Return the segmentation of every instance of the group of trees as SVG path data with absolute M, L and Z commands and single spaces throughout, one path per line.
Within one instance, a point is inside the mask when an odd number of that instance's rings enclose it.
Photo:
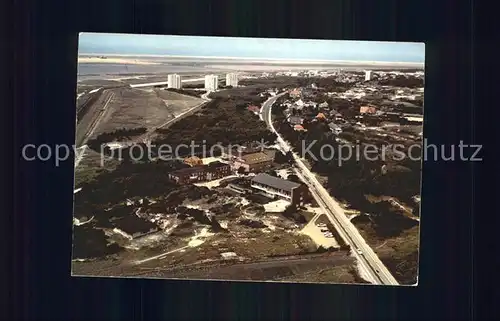
M 202 91 L 187 89 L 186 87 L 183 89 L 169 88 L 165 89 L 165 90 L 178 93 L 181 94 L 196 97 L 200 97 L 205 93 Z
M 75 195 L 75 213 L 80 213 L 86 215 L 97 209 L 104 209 L 123 201 L 128 198 L 139 197 L 155 197 L 165 195 L 179 187 L 169 180 L 168 173 L 172 170 L 174 162 L 161 162 L 143 163 L 139 164 L 123 162 L 118 165 L 114 171 L 104 171 L 92 181 L 82 184 L 82 190 Z
M 115 243 L 109 245 L 105 233 L 101 230 L 95 229 L 88 225 L 83 225 L 81 226 L 75 226 L 73 232 L 73 259 L 86 259 L 105 256 L 115 254 L 123 249 Z
M 202 83 L 198 83 L 200 84 L 183 84 L 182 87 L 186 89 L 200 89 L 204 88 L 204 84 Z
M 424 82 L 423 78 L 411 77 L 405 76 L 403 75 L 399 75 L 394 78 L 390 78 L 382 79 L 377 80 L 378 85 L 397 87 L 416 88 L 420 88 L 424 86 Z
M 216 98 L 205 105 L 199 113 L 183 119 L 175 123 L 167 129 L 157 130 L 162 135 L 153 143 L 158 146 L 162 144 L 168 144 L 174 148 L 182 144 L 190 145 L 192 141 L 200 145 L 203 141 L 207 151 L 213 146 L 217 144 L 225 145 L 234 144 L 238 144 L 242 145 L 263 139 L 268 142 L 272 142 L 276 139 L 276 135 L 272 133 L 266 128 L 265 123 L 260 121 L 253 113 L 247 110 L 247 106 L 255 102 L 255 97 L 233 97 L 227 98 Z M 201 151 L 203 148 L 200 146 L 197 150 Z
M 302 224 L 307 223 L 307 221 L 303 214 L 301 214 L 299 209 L 298 209 L 296 205 L 292 204 L 289 204 L 283 212 L 282 215 L 298 224 Z
M 342 92 L 347 90 L 352 87 L 353 84 L 350 84 L 336 81 L 334 77 L 297 77 L 280 76 L 276 77 L 270 78 L 246 79 L 242 80 L 239 82 L 241 85 L 250 86 L 263 85 L 268 88 L 273 87 L 280 89 L 288 88 L 303 87 L 309 87 L 314 83 L 318 87 L 324 90 L 332 92 L 334 91 L 338 92 Z

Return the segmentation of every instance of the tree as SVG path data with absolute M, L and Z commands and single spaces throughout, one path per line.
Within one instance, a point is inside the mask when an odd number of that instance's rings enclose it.
M 241 175 L 244 175 L 246 173 L 246 169 L 242 166 L 241 166 L 237 169 L 237 173 Z
M 277 175 L 275 170 L 270 170 L 266 172 L 267 174 L 275 177 L 279 176 Z

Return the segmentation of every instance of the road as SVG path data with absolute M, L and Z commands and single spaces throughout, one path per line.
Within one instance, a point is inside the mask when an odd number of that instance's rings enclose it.
M 350 221 L 345 214 L 338 202 L 333 199 L 326 189 L 322 186 L 313 173 L 309 170 L 300 157 L 293 153 L 293 157 L 301 176 L 320 206 L 324 209 L 327 216 L 342 238 L 351 246 L 352 252 L 357 258 L 362 268 L 372 280 L 373 283 L 387 285 L 399 285 L 396 280 L 371 248 L 362 237 L 357 229 Z M 282 93 L 274 97 L 272 97 L 263 104 L 261 111 L 263 118 L 269 129 L 277 135 L 277 140 L 284 152 L 292 151 L 290 145 L 281 137 L 272 124 L 271 115 L 272 106 L 278 98 L 286 93 Z
M 88 127 L 87 127 L 85 132 L 82 136 L 80 140 L 81 141 L 77 141 L 77 147 L 81 147 L 86 144 L 88 140 L 93 134 L 97 128 L 102 118 L 106 111 L 106 109 L 109 103 L 112 99 L 114 95 L 114 92 L 104 90 L 103 94 L 105 101 L 104 105 L 99 111 L 95 117 L 93 117 L 92 121 Z M 93 116 L 90 113 L 89 114 L 89 116 Z M 97 103 L 93 104 L 97 106 Z
M 133 88 L 149 87 L 154 86 L 167 85 L 168 83 L 168 81 L 163 81 L 165 82 L 155 82 L 151 83 L 135 84 L 129 86 Z M 188 83 L 195 82 L 204 81 L 205 78 L 197 78 L 193 79 L 181 79 L 181 82 L 184 83 Z
M 103 95 L 107 95 L 103 108 L 102 107 L 94 118 L 93 113 L 89 111 L 86 116 L 89 117 L 93 117 L 90 124 L 87 128 L 79 128 L 78 126 L 85 126 L 83 122 L 77 125 L 77 137 L 75 152 L 75 160 L 74 167 L 77 168 L 85 153 L 88 146 L 86 144 L 88 140 L 94 133 L 106 112 L 106 109 L 109 103 L 112 99 L 115 93 L 107 91 L 103 91 Z M 79 139 L 78 130 L 86 130 Z

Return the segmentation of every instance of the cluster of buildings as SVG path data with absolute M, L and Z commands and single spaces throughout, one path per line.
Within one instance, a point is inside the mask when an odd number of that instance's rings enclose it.
M 184 159 L 183 162 L 190 166 L 173 171 L 168 174 L 168 178 L 180 185 L 184 185 L 220 179 L 231 175 L 237 172 L 254 173 L 255 175 L 250 182 L 251 191 L 255 193 L 263 195 L 270 198 L 280 198 L 295 203 L 302 203 L 307 194 L 307 188 L 305 185 L 263 173 L 271 168 L 273 164 L 275 151 L 271 150 L 258 150 L 251 148 L 226 148 L 223 152 L 221 158 L 207 163 L 205 160 L 194 156 Z
M 244 151 L 236 149 L 231 150 L 227 149 L 223 151 L 221 159 L 202 159 L 196 156 L 192 156 L 184 159 L 183 163 L 190 166 L 169 173 L 169 178 L 173 181 L 181 185 L 213 180 L 222 178 L 230 175 L 234 172 L 243 170 L 244 172 L 251 173 L 259 172 L 271 168 L 274 160 L 274 151 L 258 151 L 250 149 Z
M 286 101 L 284 104 L 286 107 L 284 114 L 289 124 L 297 131 L 306 131 L 303 125 L 306 120 L 314 122 L 320 120 L 329 122 L 329 126 L 332 132 L 337 135 L 341 133 L 342 131 L 340 124 L 344 122 L 343 116 L 334 109 L 329 107 L 329 104 L 325 101 L 321 103 L 317 103 L 312 101 L 305 101 L 300 98 L 294 102 Z M 300 88 L 294 88 L 289 93 L 291 98 L 303 97 L 304 89 Z M 302 111 L 307 107 L 307 112 Z
M 219 79 L 218 75 L 210 74 L 205 76 L 204 84 L 205 82 L 204 88 L 208 91 L 215 91 L 218 89 L 219 85 Z M 230 73 L 226 74 L 226 86 L 238 87 L 238 75 L 235 73 Z

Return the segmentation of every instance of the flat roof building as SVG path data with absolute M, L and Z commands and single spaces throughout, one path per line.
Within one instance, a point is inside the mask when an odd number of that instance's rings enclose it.
M 251 183 L 251 187 L 255 189 L 259 190 L 263 192 L 267 195 L 273 197 L 278 197 L 289 201 L 295 204 L 300 203 L 304 199 L 307 188 L 302 184 L 279 178 L 265 173 L 262 173 L 257 175 L 252 179 Z

